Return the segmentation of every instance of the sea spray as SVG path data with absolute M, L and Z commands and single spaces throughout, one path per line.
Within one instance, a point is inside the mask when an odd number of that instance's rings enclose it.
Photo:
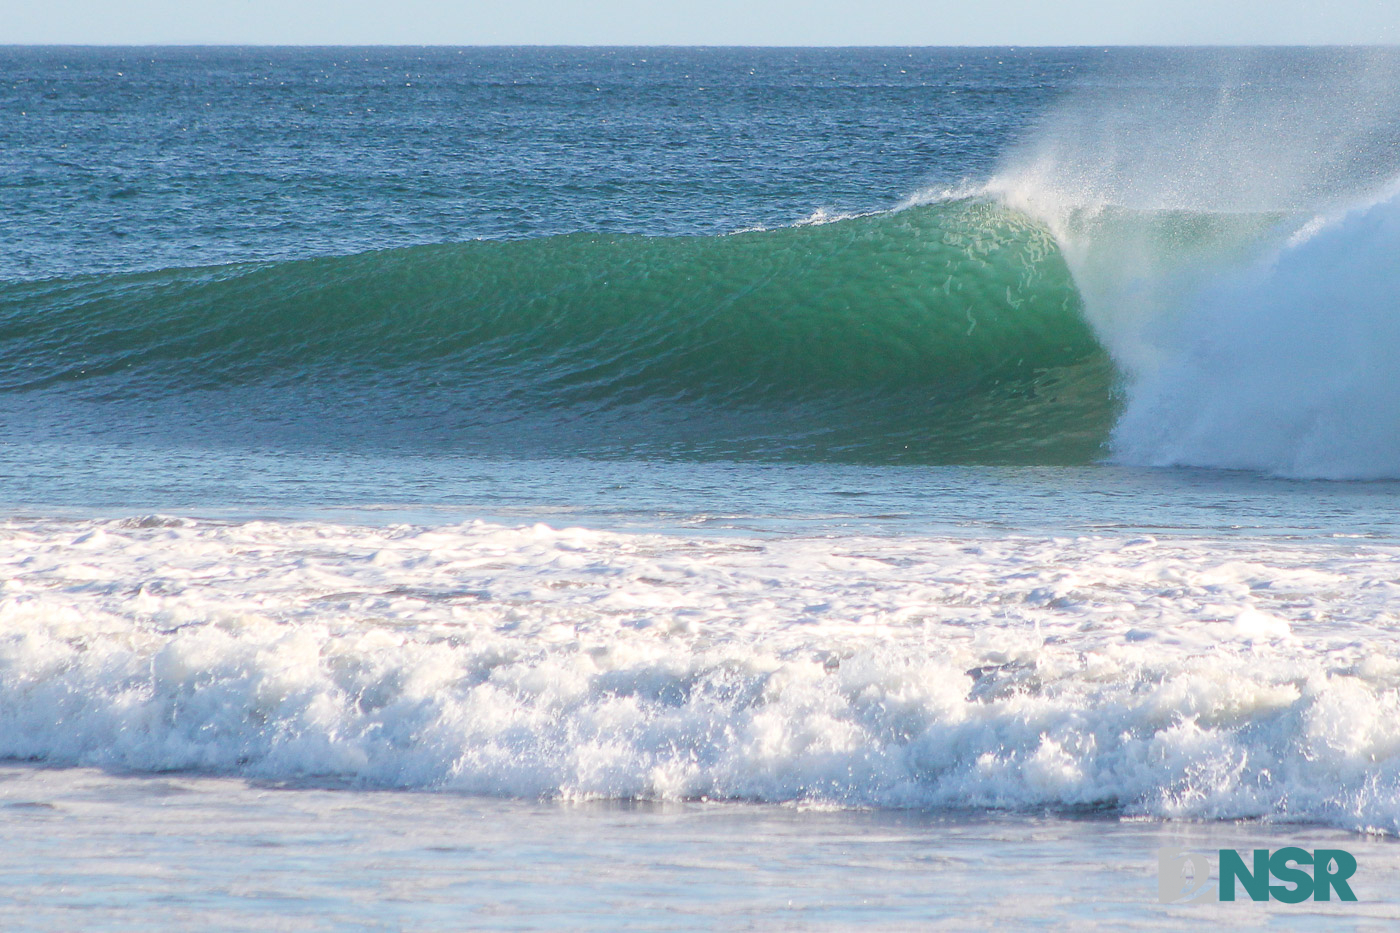
M 1085 315 L 1116 364 L 1126 397 L 1126 412 L 1112 434 L 1113 456 L 1126 463 L 1241 468 L 1297 477 L 1372 478 L 1400 476 L 1400 385 L 1384 361 L 1400 352 L 1393 189 L 1386 181 L 1400 173 L 1395 118 L 1400 78 L 1390 57 L 1362 50 L 1339 50 L 1286 68 L 1259 52 L 1203 69 L 1174 63 L 1152 81 L 1111 92 L 1085 88 L 1050 114 L 984 190 L 1053 229 L 1084 304 Z

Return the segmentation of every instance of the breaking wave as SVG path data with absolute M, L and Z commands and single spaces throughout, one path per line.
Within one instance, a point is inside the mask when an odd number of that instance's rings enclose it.
M 1097 457 L 1113 416 L 1112 370 L 1082 316 L 1079 295 L 1046 227 L 987 200 L 967 200 L 823 223 L 713 237 L 567 236 L 407 248 L 345 257 L 0 285 L 0 403 L 8 432 L 120 432 L 124 438 L 194 437 L 203 442 L 374 444 L 471 452 L 744 456 L 889 462 L 1077 462 Z
M 1389 361 L 1400 346 L 1400 198 L 1388 190 L 1353 207 L 1314 212 L 1268 206 L 1120 204 L 1057 191 L 1043 179 L 1009 173 L 977 193 L 870 215 L 716 237 L 568 236 L 418 247 L 334 258 L 0 284 L 0 433 L 5 437 L 115 435 L 124 441 L 390 448 L 475 454 L 749 458 L 894 463 L 1080 463 L 1108 457 L 1139 465 L 1245 469 L 1302 478 L 1400 477 L 1400 384 Z
M 1400 671 L 1392 626 L 1395 547 L 1348 542 L 1126 537 L 717 537 L 486 524 L 375 528 L 319 522 L 203 522 L 154 516 L 122 521 L 10 521 L 0 528 L 0 562 L 15 568 L 0 608 L 0 757 L 138 771 L 189 770 L 273 780 L 571 799 L 736 799 L 849 806 L 1085 810 L 1175 818 L 1263 817 L 1396 832 L 1400 824 Z

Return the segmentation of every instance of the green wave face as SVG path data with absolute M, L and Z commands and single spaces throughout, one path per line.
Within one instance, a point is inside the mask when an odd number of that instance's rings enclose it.
M 38 403 L 54 430 L 96 426 L 142 436 L 187 436 L 238 443 L 359 443 L 508 454 L 656 455 L 936 462 L 1075 462 L 1095 457 L 1112 424 L 1112 369 L 1083 319 L 1078 295 L 1051 235 L 1038 224 L 989 202 L 968 201 L 778 230 L 692 238 L 584 235 L 420 247 L 337 258 L 0 285 L 0 393 L 17 412 L 19 398 Z

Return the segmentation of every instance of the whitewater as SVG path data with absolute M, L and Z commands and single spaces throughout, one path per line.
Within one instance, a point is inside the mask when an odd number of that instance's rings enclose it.
M 708 798 L 892 807 L 1105 809 L 1165 818 L 1276 817 L 1393 833 L 1400 825 L 1399 661 L 1394 660 L 1397 547 L 1355 543 L 1259 544 L 1127 536 L 946 538 L 684 536 L 496 525 L 355 527 L 323 523 L 212 522 L 157 517 L 113 522 L 10 522 L 0 560 L 11 572 L 1 620 L 15 634 L 4 646 L 0 755 L 137 771 L 204 771 L 280 779 L 339 779 L 360 787 L 427 788 L 520 797 L 679 800 Z
M 1394 920 L 1400 826 L 1400 381 L 1393 376 L 1400 235 L 1399 59 L 1383 50 L 0 49 L 16 118 L 0 131 L 0 820 L 0 922 L 39 929 L 94 928 L 425 928 L 853 928 L 1290 922 L 1305 928 Z M 1356 851 L 1362 905 L 1155 907 L 1155 849 L 1293 846 Z
M 1137 380 L 1114 436 L 1115 451 L 1124 461 L 1156 465 L 1189 465 L 1258 470 L 1299 478 L 1356 479 L 1394 478 L 1400 463 L 1400 392 L 1388 351 L 1398 338 L 1395 309 L 1397 279 L 1391 260 L 1400 244 L 1400 200 L 1391 194 L 1332 218 L 1321 218 L 1295 232 L 1284 246 L 1210 282 L 1194 297 L 1189 315 L 1164 341 L 1162 359 Z

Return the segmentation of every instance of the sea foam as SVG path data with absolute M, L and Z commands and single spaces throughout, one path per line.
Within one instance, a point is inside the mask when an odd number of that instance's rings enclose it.
M 1400 678 L 1393 611 L 1400 550 L 1376 544 L 1129 537 L 714 537 L 475 523 L 434 527 L 168 520 L 9 522 L 0 529 L 0 561 L 6 569 L 0 613 L 0 756 L 135 771 L 187 770 L 288 781 L 569 799 L 742 799 L 831 806 L 1094 810 L 1172 818 L 1268 817 L 1392 831 L 1400 829 Z

